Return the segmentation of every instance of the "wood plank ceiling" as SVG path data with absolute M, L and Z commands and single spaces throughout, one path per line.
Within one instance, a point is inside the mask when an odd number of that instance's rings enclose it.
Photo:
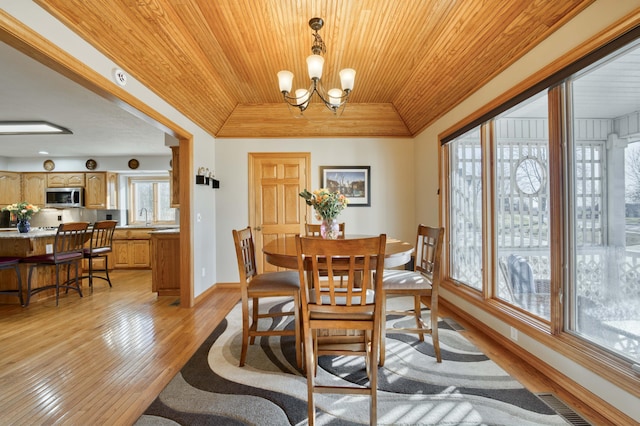
M 539 0 L 535 1 L 473 0 L 260 0 L 34 0 L 40 5 L 128 72 L 215 137 L 326 137 L 415 136 L 436 120 L 590 4 L 593 0 Z M 326 23 L 320 33 L 327 47 L 322 81 L 326 88 L 339 87 L 338 70 L 348 67 L 356 69 L 355 87 L 349 103 L 341 116 L 336 117 L 320 103 L 314 102 L 301 118 L 297 118 L 281 100 L 276 73 L 284 68 L 294 72 L 294 88 L 309 87 L 305 58 L 309 55 L 313 37 L 307 21 L 313 17 L 322 17 Z

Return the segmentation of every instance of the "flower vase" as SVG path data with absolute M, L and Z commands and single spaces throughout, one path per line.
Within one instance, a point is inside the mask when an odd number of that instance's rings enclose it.
M 30 223 L 28 219 L 19 219 L 17 225 L 18 231 L 21 233 L 28 233 L 30 230 Z
M 321 224 L 320 231 L 322 238 L 327 239 L 337 239 L 339 235 L 339 225 L 337 219 L 324 219 Z

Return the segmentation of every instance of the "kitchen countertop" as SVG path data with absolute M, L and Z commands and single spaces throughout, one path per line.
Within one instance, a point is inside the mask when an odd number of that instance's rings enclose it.
M 180 229 L 178 228 L 165 228 L 163 229 L 158 229 L 151 231 L 150 230 L 150 234 L 178 234 L 180 233 Z
M 56 236 L 57 229 L 32 229 L 27 233 L 19 233 L 16 228 L 0 228 L 0 239 L 8 239 L 21 238 L 25 239 L 30 238 L 38 238 Z M 150 233 L 179 233 L 179 226 L 152 226 L 128 225 L 118 226 L 115 229 L 148 229 Z

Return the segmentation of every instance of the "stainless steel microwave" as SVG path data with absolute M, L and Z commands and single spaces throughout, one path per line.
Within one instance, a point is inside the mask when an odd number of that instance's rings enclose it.
M 45 203 L 46 207 L 56 207 L 60 208 L 73 207 L 84 207 L 84 188 L 75 188 L 47 188 L 45 191 Z

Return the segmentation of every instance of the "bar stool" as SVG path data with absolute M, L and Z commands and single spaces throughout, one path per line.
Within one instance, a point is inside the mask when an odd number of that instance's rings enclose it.
M 17 290 L 0 290 L 0 294 L 14 295 L 19 297 L 20 303 L 23 307 L 24 305 L 22 290 L 22 286 L 21 275 L 19 265 L 22 258 L 13 256 L 4 256 L 0 258 L 0 270 L 4 270 L 13 268 L 15 270 L 17 277 Z
M 89 278 L 89 286 L 93 291 L 93 278 L 98 278 L 107 281 L 110 287 L 112 287 L 108 270 L 108 254 L 112 252 L 112 241 L 117 221 L 112 220 L 96 221 L 91 231 L 90 246 L 83 249 L 83 258 L 88 259 L 89 267 L 89 271 L 88 275 L 83 276 L 82 279 Z M 98 258 L 105 258 L 104 269 L 97 270 L 106 274 L 103 276 L 94 274 L 96 271 L 93 266 L 93 261 Z
M 55 238 L 53 248 L 53 253 L 32 256 L 23 258 L 20 262 L 32 264 L 29 269 L 26 307 L 28 305 L 32 295 L 45 290 L 55 288 L 56 292 L 56 306 L 58 305 L 59 295 L 59 290 L 61 287 L 67 290 L 74 289 L 82 296 L 78 271 L 78 266 L 83 257 L 83 247 L 88 238 L 86 234 L 89 222 L 72 222 L 59 225 Z M 34 269 L 43 266 L 55 266 L 55 274 L 56 280 L 55 284 L 48 285 L 32 289 L 31 282 Z M 68 265 L 66 281 L 60 283 L 60 266 Z M 72 265 L 75 265 L 75 279 L 70 279 L 70 270 Z M 76 285 L 71 285 L 73 281 Z

